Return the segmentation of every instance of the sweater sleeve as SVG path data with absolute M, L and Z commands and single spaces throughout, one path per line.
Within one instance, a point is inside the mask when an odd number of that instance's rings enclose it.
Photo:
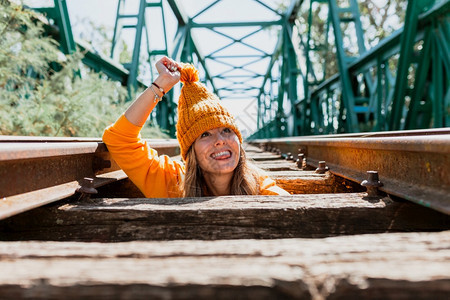
M 142 127 L 136 126 L 129 122 L 123 114 L 114 124 L 106 128 L 103 135 L 103 140 L 107 147 L 112 157 L 123 171 L 127 174 L 130 179 L 143 193 L 147 198 L 169 198 L 182 196 L 182 184 L 185 171 L 184 165 L 180 162 L 174 161 L 165 155 L 158 156 L 157 151 L 149 146 L 146 141 L 142 140 L 140 136 L 140 131 Z
M 290 193 L 289 193 L 280 187 L 276 185 L 276 182 L 271 178 L 266 175 L 262 175 L 260 178 L 260 194 L 263 195 L 290 195 Z

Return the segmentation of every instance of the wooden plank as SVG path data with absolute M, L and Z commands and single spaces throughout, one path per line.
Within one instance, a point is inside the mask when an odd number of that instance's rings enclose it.
M 255 165 L 266 171 L 267 174 L 276 181 L 279 186 L 292 194 L 330 193 L 360 192 L 364 192 L 366 189 L 359 184 L 344 178 L 335 176 L 329 172 L 325 174 L 318 174 L 313 170 L 302 170 L 297 167 L 296 162 L 278 159 L 276 160 L 266 160 L 256 161 Z
M 292 194 L 311 194 L 334 193 L 364 192 L 367 189 L 356 183 L 341 177 L 336 176 L 329 172 L 322 174 L 318 174 L 313 171 L 306 171 L 298 170 L 296 171 L 277 171 L 267 172 L 268 175 L 275 180 L 280 187 Z
M 274 153 L 262 152 L 264 153 L 259 153 L 251 155 L 248 156 L 248 158 L 252 160 L 257 162 L 262 161 L 273 161 L 280 160 L 280 155 L 272 154 Z
M 0 240 L 41 240 L 114 242 L 136 240 L 155 240 L 194 239 L 213 240 L 217 239 L 323 237 L 338 235 L 406 231 L 432 231 L 450 229 L 450 216 L 445 215 L 411 203 L 395 202 L 388 198 L 373 201 L 363 199 L 364 194 L 322 194 L 283 196 L 233 196 L 201 198 L 155 199 L 94 199 L 82 202 L 72 202 L 62 205 L 51 205 L 4 220 L 0 224 Z
M 297 167 L 296 163 L 295 165 L 292 161 L 281 160 L 277 160 L 279 161 L 262 161 L 254 163 L 260 168 L 267 171 L 302 171 Z
M 261 153 L 266 152 L 260 148 L 254 145 L 249 144 L 245 142 L 243 144 L 244 151 L 245 150 L 248 155 L 246 156 L 251 155 L 257 153 Z
M 450 292 L 450 231 L 438 233 L 408 233 L 344 236 L 315 240 L 305 239 L 256 240 L 137 242 L 106 244 L 102 243 L 14 242 L 0 243 L 0 294 L 3 299 L 77 299 L 81 298 L 96 299 L 133 299 L 137 298 L 168 299 L 335 299 L 447 299 Z
M 343 178 L 335 176 L 329 173 L 327 174 L 317 174 L 312 171 L 294 171 L 293 173 L 282 171 L 277 171 L 273 172 L 265 172 L 276 181 L 278 185 L 287 191 L 292 194 L 335 193 L 364 192 L 365 188 L 358 184 Z M 97 197 L 108 198 L 144 198 L 144 196 L 140 190 L 127 178 L 126 178 L 97 189 L 98 193 Z

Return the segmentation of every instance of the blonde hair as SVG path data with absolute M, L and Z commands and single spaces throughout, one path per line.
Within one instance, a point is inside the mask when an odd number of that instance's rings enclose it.
M 238 164 L 234 171 L 230 186 L 230 195 L 258 195 L 260 191 L 259 178 L 261 173 L 256 166 L 252 164 L 247 160 L 245 152 L 240 144 L 240 156 Z M 184 183 L 184 197 L 193 197 L 212 196 L 211 192 L 210 192 L 203 176 L 203 172 L 198 164 L 193 147 L 191 146 L 186 155 L 186 171 Z

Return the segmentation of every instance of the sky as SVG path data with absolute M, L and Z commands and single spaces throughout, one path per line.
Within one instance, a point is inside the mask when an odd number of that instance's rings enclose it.
M 257 54 L 261 51 L 272 53 L 275 46 L 277 36 L 276 29 L 262 31 L 250 36 L 244 40 L 250 47 L 238 43 L 224 49 L 220 49 L 231 42 L 227 35 L 238 40 L 258 28 L 241 28 L 218 28 L 219 34 L 207 29 L 198 29 L 192 30 L 192 34 L 202 55 L 206 55 L 212 52 L 219 50 L 215 55 Z M 97 27 L 102 27 L 109 37 L 112 37 L 116 17 L 118 0 L 66 0 L 74 38 L 91 39 L 95 33 L 85 27 L 91 22 Z M 262 84 L 262 79 L 247 80 L 239 83 L 235 78 L 231 81 L 216 79 L 214 83 L 224 104 L 236 118 L 239 127 L 243 132 L 244 136 L 256 130 L 256 90 L 250 93 L 241 90 L 249 85 L 260 88 Z M 224 0 L 194 19 L 198 23 L 238 22 L 245 21 L 269 21 L 278 19 L 277 14 L 253 0 Z M 206 60 L 209 72 L 213 75 L 222 74 L 229 76 L 249 76 L 249 73 L 266 74 L 269 58 L 259 60 L 252 62 L 248 59 L 240 62 L 225 58 L 220 61 L 212 60 Z M 149 28 L 149 41 L 152 49 L 158 49 L 164 42 L 161 14 L 159 10 L 147 9 L 146 21 Z M 166 30 L 169 53 L 173 47 L 173 42 L 177 27 L 177 22 L 167 2 L 163 1 L 164 5 Z M 178 2 L 182 10 L 191 18 L 215 1 L 211 0 L 183 0 Z M 135 0 L 125 0 L 125 13 L 133 14 L 137 12 L 139 1 Z M 124 42 L 132 49 L 134 41 L 134 30 L 124 30 L 122 34 Z M 53 0 L 28 0 L 24 2 L 31 6 L 53 6 Z M 264 4 L 274 9 L 278 7 L 280 0 L 259 0 Z M 229 63 L 240 65 L 249 64 L 245 70 L 230 70 Z M 150 70 L 143 70 L 143 81 L 147 84 L 151 82 Z M 230 87 L 231 91 L 225 91 L 220 87 Z M 177 94 L 179 88 L 174 91 Z

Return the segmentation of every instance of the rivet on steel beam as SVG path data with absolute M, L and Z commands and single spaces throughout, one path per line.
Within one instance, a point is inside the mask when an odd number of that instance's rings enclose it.
M 319 166 L 315 171 L 315 173 L 322 174 L 329 170 L 328 166 L 326 166 L 326 162 L 324 161 L 319 161 Z
M 378 197 L 379 193 L 378 188 L 384 185 L 383 184 L 383 183 L 379 181 L 378 171 L 367 171 L 367 180 L 361 181 L 361 185 L 366 187 L 367 191 L 368 197 Z
M 80 186 L 77 190 L 77 192 L 81 193 L 81 195 L 80 199 L 83 198 L 88 198 L 93 194 L 97 194 L 98 192 L 94 187 L 94 182 L 93 184 L 94 179 L 92 178 L 85 177 L 82 181 Z

